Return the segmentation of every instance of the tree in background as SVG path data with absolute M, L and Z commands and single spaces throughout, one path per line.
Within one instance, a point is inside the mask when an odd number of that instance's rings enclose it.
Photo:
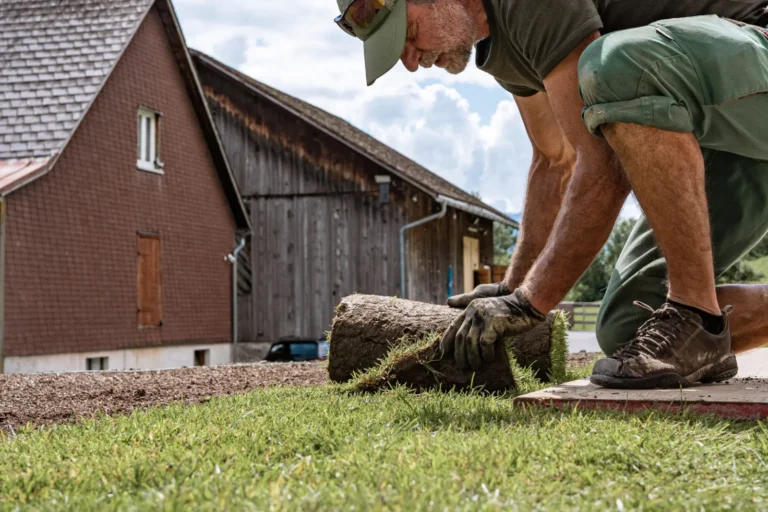
M 748 261 L 744 261 L 742 260 L 731 267 L 722 275 L 716 280 L 717 284 L 755 283 L 756 282 L 760 282 L 765 276 L 760 272 L 751 267 Z
M 494 259 L 494 265 L 509 265 L 512 251 L 517 242 L 518 235 L 516 230 L 510 226 L 498 222 L 494 222 L 493 227 Z
M 619 256 L 624 247 L 635 224 L 637 219 L 625 219 L 617 222 L 607 243 L 596 259 L 568 295 L 567 300 L 579 302 L 588 302 L 601 301 L 606 290 Z M 759 282 L 765 278 L 764 274 L 752 266 L 753 261 L 768 256 L 768 238 L 765 238 L 741 261 L 730 268 L 717 280 L 717 284 L 752 283 Z
M 601 301 L 607 288 L 611 276 L 621 253 L 637 220 L 633 219 L 622 219 L 617 222 L 606 244 L 588 269 L 566 297 L 566 301 L 583 302 L 594 302 Z M 757 260 L 768 260 L 768 237 L 766 237 L 740 262 L 728 269 L 726 273 L 718 278 L 717 284 L 752 283 L 759 282 L 767 276 L 751 265 Z M 494 265 L 508 265 L 510 260 L 513 247 L 517 242 L 518 232 L 510 227 L 500 223 L 494 223 Z
M 752 283 L 760 282 L 764 280 L 765 274 L 753 266 L 757 262 L 754 260 L 764 260 L 768 254 L 768 237 L 761 240 L 747 255 L 744 259 L 731 267 L 721 276 L 717 280 L 717 284 Z
M 617 222 L 606 244 L 588 269 L 567 296 L 566 300 L 578 302 L 593 302 L 602 300 L 619 256 L 627 241 L 630 233 L 636 222 L 636 219 L 622 219 Z
M 618 222 L 615 226 L 609 240 L 574 288 L 568 295 L 567 300 L 581 302 L 601 301 L 607 287 L 613 269 L 635 223 L 636 219 L 626 219 Z M 509 265 L 512 251 L 518 240 L 518 232 L 511 227 L 500 223 L 494 223 L 494 265 Z
M 762 239 L 751 251 L 745 259 L 752 260 L 762 258 L 768 256 L 768 236 Z

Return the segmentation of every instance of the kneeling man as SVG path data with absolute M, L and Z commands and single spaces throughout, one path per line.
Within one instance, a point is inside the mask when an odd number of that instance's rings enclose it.
M 475 370 L 495 357 L 500 339 L 532 329 L 564 298 L 606 242 L 627 196 L 632 190 L 644 212 L 619 259 L 602 304 L 597 327 L 598 341 L 608 357 L 596 363 L 592 381 L 603 386 L 629 388 L 675 387 L 726 380 L 737 374 L 736 354 L 768 343 L 768 286 L 716 286 L 715 278 L 743 257 L 768 231 L 768 62 L 767 1 L 687 0 L 632 2 L 618 0 L 337 0 L 342 14 L 335 20 L 342 29 L 364 41 L 366 73 L 369 85 L 401 60 L 409 70 L 436 65 L 456 74 L 466 67 L 474 44 L 477 66 L 495 77 L 499 84 L 514 95 L 534 149 L 520 239 L 504 281 L 449 299 L 449 305 L 466 309 L 442 338 L 442 353 Z

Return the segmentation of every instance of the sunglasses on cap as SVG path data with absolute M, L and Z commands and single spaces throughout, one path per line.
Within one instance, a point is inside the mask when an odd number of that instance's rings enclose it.
M 354 37 L 362 37 L 384 17 L 394 9 L 394 5 L 397 0 L 355 0 L 347 6 L 344 12 L 334 19 L 335 23 L 346 33 Z M 377 16 L 383 8 L 386 8 L 385 15 L 377 20 Z

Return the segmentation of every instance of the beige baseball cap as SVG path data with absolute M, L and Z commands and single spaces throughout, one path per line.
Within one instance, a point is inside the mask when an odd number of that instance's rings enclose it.
M 347 33 L 362 40 L 364 44 L 364 53 L 367 85 L 371 85 L 380 77 L 389 71 L 399 60 L 405 45 L 407 29 L 407 0 L 337 0 L 338 6 L 341 13 L 335 20 L 338 26 Z

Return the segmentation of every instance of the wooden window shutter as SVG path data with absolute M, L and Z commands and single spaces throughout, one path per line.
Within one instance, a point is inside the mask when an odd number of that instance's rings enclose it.
M 138 269 L 137 275 L 138 293 L 138 320 L 139 326 L 162 326 L 162 292 L 160 270 L 160 244 L 161 240 L 158 235 L 139 234 L 137 239 Z

